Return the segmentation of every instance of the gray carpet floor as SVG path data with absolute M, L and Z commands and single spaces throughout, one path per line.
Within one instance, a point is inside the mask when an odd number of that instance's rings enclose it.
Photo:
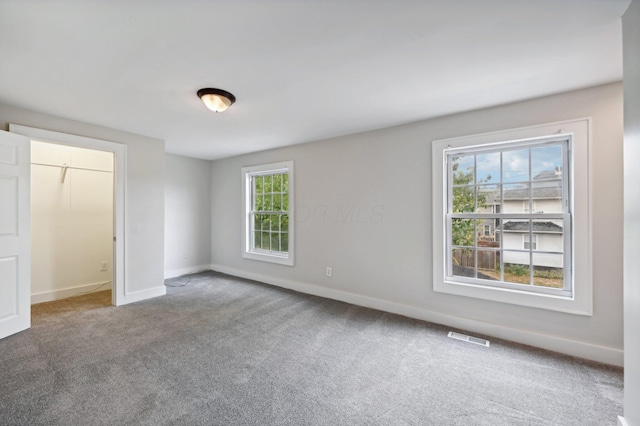
M 37 316 L 31 329 L 0 341 L 0 425 L 469 425 L 575 425 L 614 426 L 622 410 L 623 373 L 620 369 L 494 339 L 489 348 L 447 338 L 450 328 L 210 272 L 167 281 L 169 295 L 117 308 L 109 306 L 83 310 L 73 309 L 53 314 L 48 310 Z

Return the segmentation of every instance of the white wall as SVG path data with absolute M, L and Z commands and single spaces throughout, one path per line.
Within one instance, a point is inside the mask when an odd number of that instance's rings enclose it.
M 622 84 L 615 83 L 584 90 L 385 129 L 215 161 L 212 165 L 212 256 L 214 269 L 295 289 L 416 317 L 615 364 L 622 364 Z M 574 315 L 432 292 L 431 227 L 431 142 L 435 140 L 578 118 L 593 117 L 592 183 L 594 311 L 593 317 Z M 294 159 L 296 174 L 296 266 L 290 267 L 248 260 L 241 257 L 241 167 Z M 325 277 L 325 266 L 333 267 L 333 278 Z
M 625 393 L 624 416 L 628 426 L 640 426 L 640 261 L 640 185 L 640 168 L 638 164 L 640 157 L 640 1 L 634 0 L 623 17 L 624 83 L 624 198 L 624 290 L 625 296 L 624 307 Z
M 127 148 L 126 168 L 127 174 L 125 200 L 126 206 L 125 229 L 125 283 L 126 303 L 166 294 L 164 283 L 164 170 L 165 164 L 164 141 L 157 139 L 53 116 L 11 106 L 0 104 L 0 128 L 7 130 L 10 123 L 28 126 L 124 144 Z
M 31 145 L 31 296 L 32 304 L 69 297 L 76 294 L 97 289 L 106 290 L 111 289 L 113 256 L 113 153 L 34 141 Z M 62 180 L 62 165 L 71 166 L 66 172 Z M 105 270 L 101 262 L 108 262 Z
M 165 278 L 175 277 L 184 274 L 209 269 L 211 261 L 211 162 L 177 155 L 167 154 L 165 160 L 165 261 L 164 271 Z

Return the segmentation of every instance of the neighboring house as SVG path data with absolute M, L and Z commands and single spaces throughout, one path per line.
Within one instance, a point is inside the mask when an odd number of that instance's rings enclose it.
M 477 230 L 477 235 L 478 241 L 493 242 L 499 240 L 500 219 L 488 219 L 482 221 Z M 488 191 L 483 192 L 482 195 L 484 198 L 484 206 L 478 206 L 478 213 L 497 214 L 502 213 L 502 205 L 500 201 L 500 196 L 499 191 L 493 189 Z
M 551 221 L 537 221 L 533 223 L 531 236 L 529 232 L 528 222 L 508 221 L 503 224 L 503 246 L 505 250 L 503 253 L 505 263 L 529 265 L 529 253 L 525 252 L 507 251 L 511 248 L 528 250 L 530 245 L 533 251 L 547 251 L 562 252 L 562 245 L 563 227 Z M 534 253 L 532 265 L 537 266 L 556 268 L 563 268 L 562 255 L 543 253 Z
M 530 250 L 544 252 L 562 252 L 563 244 L 563 224 L 561 220 L 554 220 L 542 219 L 533 221 L 531 233 L 529 231 L 529 225 L 527 220 L 506 219 L 501 227 L 500 219 L 484 220 L 477 230 L 479 241 L 501 241 L 503 249 L 504 263 L 520 264 L 529 265 L 529 253 L 509 250 Z M 529 213 L 530 209 L 536 213 L 562 213 L 562 173 L 560 169 L 541 172 L 532 178 L 530 192 L 527 183 L 519 184 L 505 184 L 502 201 L 498 190 L 490 191 L 485 193 L 485 207 L 481 208 L 481 213 Z M 558 254 L 542 253 L 534 253 L 532 265 L 548 268 L 563 268 L 562 256 Z M 531 192 L 531 200 L 528 193 Z

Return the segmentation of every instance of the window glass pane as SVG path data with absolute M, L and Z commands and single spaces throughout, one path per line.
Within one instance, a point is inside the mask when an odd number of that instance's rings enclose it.
M 254 219 L 253 221 L 254 225 L 253 226 L 255 231 L 257 231 L 261 230 L 261 222 L 262 220 L 261 215 L 255 214 L 253 218 Z
M 530 268 L 529 264 L 530 260 L 530 252 L 518 252 L 505 250 L 503 251 L 504 263 L 504 280 L 505 282 L 530 285 Z
M 263 197 L 263 206 L 262 210 L 265 211 L 273 211 L 273 196 L 272 194 L 268 194 Z
M 278 193 L 274 193 L 273 196 L 273 210 L 276 211 L 281 211 L 282 209 L 282 194 Z
M 562 253 L 564 252 L 564 231 L 563 220 L 559 219 L 553 219 L 541 220 L 533 220 L 533 234 L 535 246 L 535 250 Z
M 537 250 L 537 243 L 538 235 L 534 233 L 533 235 L 527 234 L 529 233 L 524 233 L 523 236 L 523 249 L 526 250 L 533 250 L 533 251 Z
M 480 154 L 476 156 L 476 182 L 480 184 L 483 183 L 500 183 L 500 152 L 495 152 L 493 153 Z
M 479 219 L 476 221 L 477 241 L 477 247 L 483 247 L 500 248 L 501 241 L 500 236 L 500 228 L 495 226 L 496 219 Z
M 272 232 L 279 232 L 280 230 L 280 216 L 278 215 L 271 215 L 271 222 L 270 224 L 271 228 L 270 228 Z
M 548 146 L 531 149 L 532 180 L 547 179 L 554 179 L 562 176 L 562 166 L 563 162 L 562 153 L 562 146 L 556 145 L 552 146 Z
M 499 203 L 500 197 L 500 192 L 499 185 L 480 185 L 476 187 L 477 195 L 477 206 L 476 213 L 493 213 L 493 206 Z
M 271 236 L 271 250 L 274 251 L 280 251 L 280 242 L 279 233 L 272 233 Z
M 562 199 L 563 195 L 562 182 L 561 180 L 553 180 L 551 181 L 532 181 L 532 189 L 531 189 L 535 212 L 558 213 L 563 211 L 563 206 Z
M 289 177 L 288 173 L 284 173 L 282 176 L 282 192 L 287 193 L 288 193 L 289 189 Z
M 458 276 L 462 277 L 475 278 L 475 250 L 471 249 L 464 249 L 458 248 L 452 250 L 450 262 L 452 266 L 452 272 L 453 276 Z
M 282 197 L 282 211 L 288 211 L 289 209 L 289 195 L 285 194 L 283 194 Z
M 475 208 L 475 186 L 463 186 L 461 187 L 453 187 L 453 213 L 470 213 L 474 212 Z
M 261 246 L 261 233 L 259 232 L 255 232 L 253 233 L 254 243 L 253 248 L 260 248 Z
M 287 233 L 282 233 L 281 236 L 281 251 L 284 252 L 288 252 L 288 242 L 289 234 Z
M 263 177 L 261 176 L 254 176 L 253 178 L 255 186 L 255 188 L 254 190 L 256 194 L 260 194 L 263 193 Z
M 282 174 L 277 174 L 273 175 L 273 182 L 272 180 L 273 189 L 272 187 L 273 192 L 281 192 L 282 188 Z
M 261 232 L 261 245 L 258 247 L 265 250 L 270 250 L 270 233 L 268 232 Z
M 526 206 L 528 210 L 530 192 L 530 188 L 528 183 L 524 183 L 520 184 L 507 184 L 503 185 L 503 198 L 502 213 L 521 213 L 525 212 L 522 206 Z
M 255 205 L 254 206 L 254 210 L 259 211 L 263 211 L 264 209 L 264 196 L 260 195 L 256 195 L 254 198 Z
M 284 232 L 288 232 L 289 230 L 289 216 L 288 214 L 285 214 L 281 215 L 281 231 Z
M 271 220 L 272 216 L 267 214 L 263 214 L 265 215 L 262 215 L 262 219 L 261 230 L 264 231 L 270 231 L 271 225 Z
M 507 249 L 522 249 L 523 234 L 527 233 L 528 235 L 530 228 L 530 220 L 524 219 L 517 219 L 505 218 L 502 227 L 502 235 L 504 247 Z
M 452 219 L 451 224 L 451 234 L 452 238 L 451 242 L 453 246 L 467 246 L 469 247 L 474 246 L 474 235 L 475 231 L 474 226 L 474 219 Z
M 269 193 L 272 192 L 272 175 L 268 175 L 263 177 L 264 179 L 264 191 L 265 193 Z
M 506 183 L 529 181 L 529 149 L 525 149 L 523 150 L 512 150 L 503 152 L 503 172 L 502 181 Z
M 477 260 L 478 278 L 488 280 L 492 280 L 497 281 L 501 280 L 499 268 L 499 251 L 477 249 Z
M 453 184 L 456 185 L 474 184 L 474 155 L 464 155 L 462 156 L 452 156 L 451 161 Z
M 534 274 L 533 281 L 534 285 L 538 286 L 556 288 L 562 289 L 564 285 L 563 264 L 563 257 L 561 254 L 541 253 L 533 253 L 533 262 Z

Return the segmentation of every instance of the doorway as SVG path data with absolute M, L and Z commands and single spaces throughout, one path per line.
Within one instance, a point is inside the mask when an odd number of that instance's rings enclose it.
M 10 124 L 10 132 L 25 136 L 31 140 L 31 144 L 35 142 L 48 144 L 63 148 L 67 147 L 83 148 L 89 153 L 106 153 L 111 156 L 112 168 L 111 174 L 112 178 L 111 239 L 111 261 L 108 257 L 98 259 L 98 269 L 105 269 L 103 262 L 107 262 L 106 271 L 98 271 L 109 278 L 94 283 L 98 285 L 107 281 L 111 281 L 112 293 L 111 303 L 117 306 L 125 303 L 126 296 L 125 291 L 125 206 L 126 158 L 126 145 L 97 139 L 46 130 Z M 67 163 L 67 175 L 75 171 L 71 168 L 72 164 Z M 63 169 L 58 167 L 58 177 L 61 184 Z M 95 163 L 86 168 L 98 169 L 102 167 L 95 167 Z M 88 268 L 95 270 L 96 264 L 90 264 Z M 87 193 L 91 196 L 90 188 L 84 188 Z M 82 164 L 77 168 L 83 168 Z M 90 182 L 87 186 L 91 186 Z
M 114 154 L 111 152 L 31 140 L 31 305 L 106 291 L 109 299 L 113 285 L 114 165 Z M 105 293 L 98 299 L 105 303 Z

